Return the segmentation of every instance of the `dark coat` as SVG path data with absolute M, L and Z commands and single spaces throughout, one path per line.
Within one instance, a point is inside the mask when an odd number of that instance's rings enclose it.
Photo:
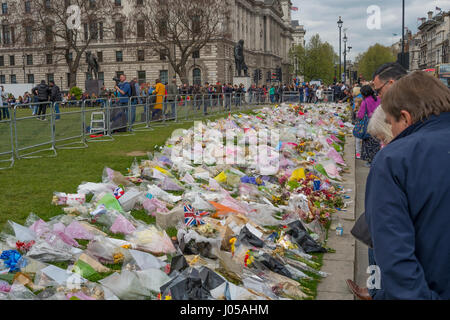
M 55 84 L 52 88 L 51 86 L 50 101 L 55 102 L 60 102 L 62 101 L 62 97 L 61 92 L 59 87 Z
M 367 184 L 365 201 L 366 219 L 372 236 L 376 262 L 381 270 L 381 287 L 374 299 L 450 299 L 450 111 L 437 116 L 431 116 L 428 120 L 414 124 L 401 133 L 392 143 L 378 153 L 374 160 Z
M 37 90 L 37 95 L 38 99 L 40 102 L 49 101 L 50 90 L 48 85 L 44 83 L 42 83 L 37 86 L 38 87 L 33 88 L 33 90 L 31 91 L 36 92 Z

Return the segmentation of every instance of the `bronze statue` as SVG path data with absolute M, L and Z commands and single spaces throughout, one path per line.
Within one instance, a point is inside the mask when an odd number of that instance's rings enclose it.
M 86 53 L 87 57 L 88 69 L 88 73 L 91 77 L 91 79 L 98 80 L 98 75 L 99 69 L 98 58 L 93 54 L 89 51 L 87 52 Z
M 250 76 L 248 74 L 248 68 L 245 62 L 244 51 L 244 40 L 240 40 L 234 49 L 235 60 L 237 75 L 239 78 L 241 75 L 242 69 L 244 72 L 244 76 L 246 77 Z

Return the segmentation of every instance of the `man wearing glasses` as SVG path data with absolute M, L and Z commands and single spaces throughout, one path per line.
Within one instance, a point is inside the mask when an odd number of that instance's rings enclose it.
M 382 100 L 383 94 L 387 92 L 389 88 L 393 84 L 398 80 L 407 74 L 406 70 L 398 63 L 389 63 L 382 66 L 375 72 L 373 80 L 373 88 L 375 92 Z

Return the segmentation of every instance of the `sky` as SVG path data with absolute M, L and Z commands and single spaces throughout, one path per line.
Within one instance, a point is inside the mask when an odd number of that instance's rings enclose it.
M 292 11 L 292 20 L 299 20 L 300 25 L 304 25 L 306 32 L 306 43 L 314 35 L 318 33 L 323 41 L 327 41 L 339 52 L 339 30 L 337 24 L 340 15 L 344 23 L 342 30 L 342 38 L 344 33 L 344 29 L 347 28 L 348 46 L 353 47 L 346 59 L 353 60 L 360 53 L 365 52 L 371 45 L 378 43 L 389 46 L 401 39 L 402 23 L 402 0 L 396 0 L 291 0 L 294 7 L 298 7 L 300 11 Z M 435 15 L 437 6 L 444 11 L 450 10 L 450 0 L 405 0 L 405 26 L 415 33 L 419 24 L 418 17 L 427 17 L 427 12 L 432 10 Z M 370 14 L 366 13 L 371 6 L 376 6 L 380 9 L 379 20 L 379 29 L 375 26 L 376 20 L 372 10 Z M 375 28 L 371 30 L 367 25 L 369 19 Z M 344 45 L 342 42 L 342 51 Z

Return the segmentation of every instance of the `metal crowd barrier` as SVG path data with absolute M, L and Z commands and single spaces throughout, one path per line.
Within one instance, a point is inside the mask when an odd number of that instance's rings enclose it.
M 281 100 L 282 103 L 299 103 L 300 101 L 300 94 L 298 91 L 294 91 L 290 92 L 289 91 L 285 91 L 282 95 Z
M 244 93 L 234 93 L 194 94 L 180 94 L 157 100 L 157 96 L 146 96 L 126 98 L 102 98 L 79 101 L 71 101 L 63 107 L 61 102 L 34 102 L 27 104 L 3 107 L 0 111 L 1 115 L 9 113 L 9 117 L 2 117 L 0 121 L 0 133 L 3 138 L 0 144 L 0 164 L 9 162 L 9 166 L 0 167 L 0 169 L 7 169 L 12 167 L 16 159 L 27 159 L 48 156 L 56 157 L 58 149 L 79 149 L 88 147 L 88 142 L 105 142 L 114 140 L 114 135 L 119 132 L 126 133 L 121 135 L 132 135 L 139 131 L 151 131 L 158 126 L 167 126 L 167 121 L 180 122 L 197 120 L 205 117 L 246 110 L 251 108 L 255 105 L 267 103 L 267 96 L 262 95 L 251 98 Z M 49 151 L 51 154 L 42 154 Z
M 85 102 L 80 101 L 70 107 L 76 110 L 71 110 L 68 108 L 61 108 L 61 102 L 56 102 L 51 105 L 51 115 L 53 126 L 52 130 L 55 148 L 58 149 L 83 149 L 88 147 L 85 140 L 84 131 L 84 114 Z M 72 141 L 77 140 L 79 141 Z
M 51 102 L 37 102 L 33 103 L 14 106 L 13 120 L 15 140 L 15 152 L 17 159 L 23 159 L 38 158 L 42 157 L 35 154 L 47 151 L 52 152 L 52 156 L 56 156 L 57 154 L 55 146 L 54 125 L 54 119 L 51 114 L 47 114 L 47 109 L 52 107 Z M 23 116 L 20 108 L 27 108 L 32 107 L 35 111 L 37 106 L 37 114 L 29 116 Z
M 335 95 L 334 97 L 334 92 L 332 91 L 324 91 L 323 94 L 324 98 L 324 102 L 335 102 L 334 99 Z
M 10 164 L 5 166 L 1 165 L 0 170 L 8 169 L 13 167 L 15 159 L 14 156 L 14 148 L 13 129 L 12 112 L 11 106 L 0 106 L 0 135 L 2 138 L 0 142 L 0 164 L 8 163 Z

